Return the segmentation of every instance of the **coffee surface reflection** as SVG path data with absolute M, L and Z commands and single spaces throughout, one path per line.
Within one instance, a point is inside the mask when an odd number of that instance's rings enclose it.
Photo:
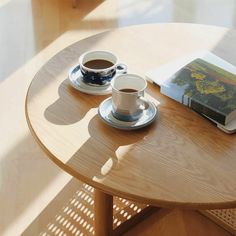
M 95 69 L 105 69 L 113 66 L 114 64 L 111 62 L 107 60 L 99 59 L 93 59 L 95 60 L 86 61 L 88 62 L 84 63 L 84 66 L 88 68 Z
M 138 92 L 138 90 L 130 88 L 126 88 L 118 90 L 122 92 L 131 93 Z

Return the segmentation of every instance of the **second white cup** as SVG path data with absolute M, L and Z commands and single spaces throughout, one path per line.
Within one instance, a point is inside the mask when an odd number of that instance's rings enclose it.
M 111 81 L 112 91 L 112 113 L 115 118 L 119 120 L 125 121 L 129 121 L 129 122 L 138 120 L 142 115 L 144 110 L 148 109 L 149 105 L 148 101 L 144 97 L 144 92 L 147 86 L 146 80 L 140 76 L 135 74 L 123 74 L 116 77 Z

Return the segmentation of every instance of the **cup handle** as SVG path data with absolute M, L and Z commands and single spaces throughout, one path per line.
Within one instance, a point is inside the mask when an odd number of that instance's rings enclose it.
M 138 99 L 138 100 L 140 103 L 140 107 L 138 107 L 142 110 L 147 110 L 149 107 L 149 101 L 145 98 L 142 96 L 141 95 Z
M 123 63 L 120 63 L 116 65 L 116 73 L 119 74 L 126 74 L 127 72 L 127 65 Z

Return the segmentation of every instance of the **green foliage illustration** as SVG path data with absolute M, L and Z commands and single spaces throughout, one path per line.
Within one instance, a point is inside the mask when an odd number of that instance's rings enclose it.
M 187 65 L 173 76 L 171 82 L 179 86 L 184 87 L 184 95 L 189 97 L 194 100 L 213 108 L 218 111 L 226 115 L 236 109 L 236 75 L 233 74 L 220 68 L 201 59 L 197 59 Z

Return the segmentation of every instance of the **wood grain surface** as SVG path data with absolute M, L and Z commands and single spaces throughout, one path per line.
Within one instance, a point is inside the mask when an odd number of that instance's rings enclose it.
M 117 55 L 121 61 L 127 64 L 129 72 L 136 73 L 144 77 L 146 71 L 182 56 L 201 50 L 209 50 L 236 66 L 236 56 L 233 43 L 236 39 L 236 31 L 218 27 L 189 24 L 176 24 L 155 24 L 135 26 L 118 29 L 99 34 L 80 41 L 66 48 L 48 61 L 35 76 L 29 88 L 26 100 L 26 114 L 28 123 L 32 133 L 51 159 L 58 165 L 73 176 L 107 193 L 153 205 L 165 207 L 176 207 L 196 209 L 207 209 L 236 207 L 236 197 L 236 136 L 225 134 L 204 118 L 178 103 L 160 94 L 157 86 L 149 84 L 146 96 L 157 104 L 161 115 L 151 126 L 135 131 L 121 131 L 108 126 L 101 121 L 96 113 L 99 105 L 107 96 L 94 96 L 81 93 L 70 86 L 67 78 L 69 69 L 78 62 L 78 58 L 84 51 L 100 49 L 111 51 Z

